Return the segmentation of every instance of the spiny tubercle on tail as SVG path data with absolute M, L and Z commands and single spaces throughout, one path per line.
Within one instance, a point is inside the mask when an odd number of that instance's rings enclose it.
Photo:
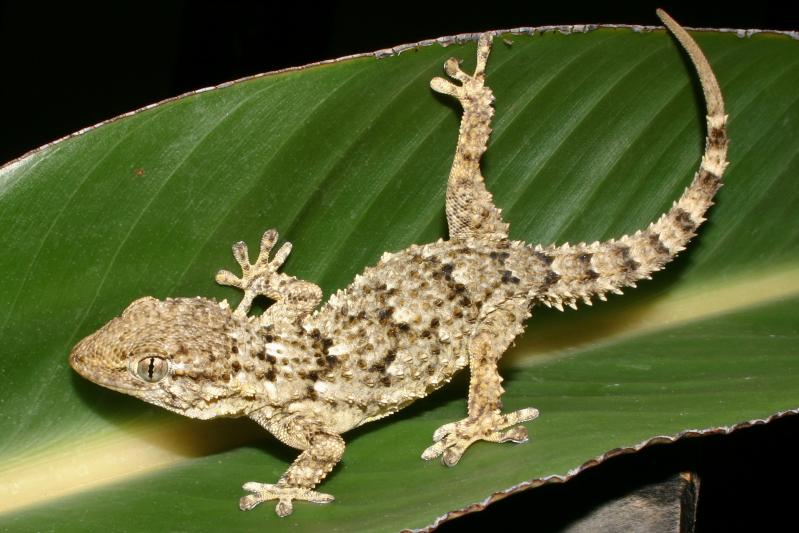
M 707 131 L 705 149 L 699 169 L 682 195 L 665 214 L 646 228 L 620 238 L 599 243 L 570 245 L 529 248 L 530 252 L 538 258 L 546 269 L 543 281 L 533 296 L 533 300 L 562 310 L 564 305 L 575 308 L 578 300 L 590 305 L 592 296 L 605 301 L 607 292 L 621 294 L 622 287 L 635 285 L 639 279 L 650 279 L 652 273 L 661 269 L 684 249 L 705 219 L 705 213 L 713 203 L 713 197 L 722 184 L 722 176 L 727 165 L 726 157 L 728 144 L 724 103 L 718 83 L 710 66 L 702 52 L 690 36 L 666 14 L 659 10 L 658 14 L 689 55 L 698 73 L 707 108 Z

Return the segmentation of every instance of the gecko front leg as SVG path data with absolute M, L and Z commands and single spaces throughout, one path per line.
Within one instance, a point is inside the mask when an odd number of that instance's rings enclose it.
M 335 499 L 332 495 L 318 492 L 313 490 L 316 485 L 324 479 L 340 460 L 345 448 L 345 444 L 341 436 L 325 428 L 324 424 L 314 419 L 297 414 L 273 418 L 262 417 L 260 411 L 249 415 L 283 442 L 303 451 L 275 484 L 268 484 L 256 482 L 246 482 L 242 488 L 252 493 L 240 499 L 240 509 L 249 511 L 264 501 L 277 499 L 276 513 L 283 518 L 293 512 L 292 500 L 299 500 L 317 503 L 330 503 Z
M 269 255 L 278 239 L 278 233 L 274 228 L 265 232 L 261 240 L 259 255 L 255 263 L 249 264 L 248 247 L 243 241 L 233 245 L 233 253 L 243 272 L 240 278 L 225 270 L 220 270 L 216 276 L 217 283 L 239 288 L 244 291 L 244 297 L 233 314 L 245 317 L 250 309 L 254 298 L 261 294 L 277 302 L 260 317 L 261 324 L 274 323 L 283 319 L 290 321 L 313 311 L 322 299 L 322 291 L 318 286 L 310 282 L 277 272 L 291 252 L 292 246 L 288 241 L 282 245 L 270 262 Z

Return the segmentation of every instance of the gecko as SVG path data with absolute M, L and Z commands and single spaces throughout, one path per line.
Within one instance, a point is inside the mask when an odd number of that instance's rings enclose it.
M 273 228 L 263 234 L 257 259 L 251 264 L 246 243 L 233 244 L 233 254 L 242 271 L 241 277 L 221 269 L 215 281 L 243 290 L 243 298 L 234 311 L 227 302 L 203 298 L 141 298 L 72 349 L 68 362 L 82 376 L 101 385 L 192 418 L 248 417 L 300 454 L 276 483 L 245 482 L 239 505 L 245 511 L 274 499 L 279 517 L 292 513 L 294 500 L 329 504 L 334 496 L 314 490 L 344 456 L 344 432 L 390 415 L 448 383 L 456 372 L 469 366 L 467 417 L 438 427 L 421 458 L 455 466 L 469 446 L 476 441 L 525 443 L 529 436 L 524 424 L 540 415 L 534 406 L 503 413 L 501 399 L 504 391 L 498 366 L 501 356 L 521 332 L 534 307 L 542 305 L 560 309 L 606 297 L 651 276 L 684 249 L 697 230 L 722 183 L 728 145 L 723 97 L 710 65 L 692 37 L 663 10 L 656 13 L 686 51 L 697 72 L 705 99 L 707 128 L 704 155 L 691 183 L 667 212 L 641 231 L 603 242 L 541 246 L 509 239 L 509 227 L 485 186 L 479 163 L 487 148 L 494 113 L 492 89 L 485 85 L 486 67 L 492 43 L 492 33 L 479 35 L 475 72 L 466 73 L 454 57 L 446 61 L 443 69 L 450 79 L 435 77 L 430 84 L 433 90 L 457 98 L 463 109 L 457 146 L 446 189 L 446 214 L 450 238 L 387 254 L 322 304 L 323 292 L 316 284 L 278 271 L 293 247 L 286 241 L 272 254 L 280 236 Z M 259 317 L 250 314 L 251 302 L 260 295 L 274 301 Z

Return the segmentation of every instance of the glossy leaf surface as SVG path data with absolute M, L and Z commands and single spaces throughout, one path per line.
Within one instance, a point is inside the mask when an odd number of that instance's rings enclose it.
M 263 230 L 274 226 L 295 245 L 284 271 L 318 282 L 329 295 L 384 252 L 446 236 L 443 192 L 460 119 L 454 103 L 432 92 L 427 83 L 453 54 L 473 66 L 474 44 L 420 47 L 383 60 L 364 57 L 256 78 L 160 104 L 34 152 L 0 170 L 0 486 L 0 527 L 24 530 L 244 530 L 300 527 L 308 531 L 388 531 L 430 524 L 435 518 L 528 480 L 563 475 L 607 451 L 687 430 L 727 426 L 799 407 L 799 229 L 797 225 L 799 158 L 799 43 L 786 36 L 703 32 L 696 35 L 718 76 L 728 104 L 731 144 L 727 182 L 698 239 L 668 269 L 626 296 L 574 312 L 536 311 L 523 338 L 505 359 L 505 409 L 538 406 L 543 416 L 529 425 L 532 441 L 524 446 L 476 444 L 453 470 L 418 459 L 436 427 L 465 416 L 465 381 L 461 379 L 396 416 L 352 432 L 343 462 L 321 488 L 338 499 L 327 507 L 298 503 L 292 516 L 278 520 L 269 504 L 244 514 L 236 509 L 243 481 L 276 481 L 296 454 L 246 421 L 192 422 L 81 380 L 67 366 L 68 350 L 139 296 L 205 296 L 238 301 L 237 293 L 212 283 L 216 270 L 234 266 L 228 245 L 243 238 L 254 246 Z M 604 239 L 635 231 L 663 212 L 685 187 L 698 164 L 703 138 L 703 111 L 690 66 L 666 33 L 601 28 L 587 33 L 515 35 L 496 40 L 487 78 L 497 97 L 495 127 L 483 172 L 517 239 L 542 243 Z

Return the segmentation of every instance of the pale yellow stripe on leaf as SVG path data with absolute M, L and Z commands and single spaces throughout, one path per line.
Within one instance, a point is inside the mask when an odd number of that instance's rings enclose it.
M 645 302 L 602 313 L 591 314 L 589 319 L 577 314 L 555 323 L 537 324 L 534 317 L 529 323 L 527 334 L 505 358 L 505 364 L 520 366 L 537 364 L 574 353 L 588 346 L 593 347 L 618 341 L 622 339 L 666 329 L 799 295 L 799 268 L 792 265 L 767 272 L 748 273 L 750 275 L 725 278 L 706 283 L 702 286 L 686 285 Z M 567 309 L 565 313 L 570 314 L 575 312 Z
M 106 429 L 92 436 L 77 439 L 72 442 L 49 449 L 27 452 L 0 461 L 0 514 L 127 479 L 160 470 L 196 457 L 202 457 L 252 440 L 263 433 L 253 424 L 227 419 L 201 422 L 172 418 L 163 422 L 134 424 L 120 429 Z M 217 424 L 216 430 L 209 431 L 208 424 Z

